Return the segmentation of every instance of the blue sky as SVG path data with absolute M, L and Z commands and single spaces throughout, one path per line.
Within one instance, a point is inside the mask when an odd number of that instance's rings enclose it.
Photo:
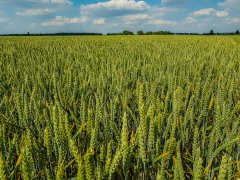
M 33 33 L 73 32 L 99 32 L 103 33 L 114 32 L 119 32 L 126 29 L 136 32 L 138 30 L 150 31 L 167 30 L 174 32 L 200 32 L 198 33 L 209 32 L 211 28 L 216 32 L 233 32 L 240 28 L 240 0 L 77 0 L 0 0 L 0 33 L 24 33 L 28 32 Z

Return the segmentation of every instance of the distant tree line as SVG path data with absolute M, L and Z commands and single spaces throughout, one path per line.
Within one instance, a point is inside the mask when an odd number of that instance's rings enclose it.
M 239 31 L 238 29 L 236 32 L 228 32 L 222 33 L 216 32 L 216 33 L 212 30 L 211 29 L 209 33 L 203 33 L 203 35 L 239 35 L 240 34 Z
M 145 32 L 142 30 L 138 30 L 140 31 L 137 31 L 136 35 L 239 35 L 240 33 L 238 29 L 236 32 L 220 33 L 216 32 L 218 33 L 216 33 L 212 30 L 211 29 L 209 33 L 201 33 L 203 34 L 199 33 L 174 33 L 170 31 L 159 31 L 153 32 L 151 31 Z M 128 30 L 124 30 L 123 32 L 117 33 L 109 33 L 106 35 L 134 35 L 134 33 L 133 32 Z
M 101 33 L 63 33 L 65 32 L 57 33 L 29 33 L 29 32 L 25 34 L 4 34 L 0 35 L 1 36 L 95 36 L 104 35 Z
M 240 33 L 238 29 L 236 32 L 220 33 L 218 32 L 216 33 L 212 30 L 211 29 L 209 33 L 181 33 L 174 33 L 170 31 L 154 31 L 156 32 L 150 31 L 145 32 L 142 30 L 138 30 L 140 31 L 137 31 L 136 35 L 239 35 Z M 67 33 L 63 32 L 57 33 L 29 33 L 29 32 L 25 34 L 0 34 L 0 36 L 95 36 L 104 35 L 101 33 L 87 33 L 89 32 L 83 33 Z M 135 35 L 134 32 L 127 30 L 122 31 L 124 32 L 116 33 L 108 33 L 105 35 Z
M 127 30 L 122 31 L 124 32 L 116 33 L 107 33 L 107 35 L 134 35 L 134 32 Z
M 149 31 L 145 33 L 143 30 L 138 30 L 140 31 L 137 31 L 136 35 L 170 35 L 175 33 L 173 33 L 169 31 L 157 31 L 155 32 Z M 134 35 L 134 32 L 127 30 L 122 31 L 124 32 L 118 33 L 109 33 L 106 35 Z
M 176 35 L 202 35 L 199 33 L 173 33 Z

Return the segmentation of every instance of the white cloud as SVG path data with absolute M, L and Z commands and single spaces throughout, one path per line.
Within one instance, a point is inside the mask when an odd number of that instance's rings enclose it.
M 16 15 L 21 16 L 39 16 L 53 13 L 57 10 L 53 9 L 46 8 L 44 9 L 26 9 L 25 11 L 21 12 L 16 12 Z
M 71 4 L 71 1 L 67 0 L 52 0 L 49 2 L 59 4 L 65 4 L 66 3 Z
M 101 18 L 107 19 L 109 23 L 103 22 L 107 25 L 104 27 L 108 27 L 110 23 L 117 22 L 119 29 L 120 30 L 125 28 L 129 28 L 136 29 L 140 28 L 144 29 L 144 27 L 148 28 L 153 27 L 159 28 L 160 25 L 163 28 L 171 26 L 176 26 L 177 22 L 162 18 L 162 17 L 173 13 L 177 13 L 184 10 L 179 8 L 169 7 L 150 6 L 146 1 L 140 0 L 109 0 L 105 2 L 101 2 L 94 4 L 84 5 L 80 6 L 80 13 L 85 16 L 95 19 L 96 17 Z M 99 22 L 93 19 L 93 25 Z
M 61 26 L 67 24 L 81 24 L 86 22 L 87 21 L 87 17 L 76 17 L 72 18 L 59 16 L 56 16 L 55 19 L 54 19 L 50 21 L 44 22 L 40 25 L 45 26 Z
M 225 17 L 229 15 L 230 14 L 226 11 L 216 11 L 216 16 L 219 17 Z
M 80 13 L 83 14 L 103 15 L 116 16 L 125 14 L 133 12 L 136 12 L 143 11 L 150 8 L 150 6 L 146 3 L 144 1 L 126 0 L 111 0 L 109 1 L 103 2 L 99 2 L 95 4 L 82 5 L 80 8 Z
M 177 22 L 175 21 L 166 20 L 162 19 L 152 19 L 148 21 L 147 24 L 154 25 L 165 25 L 172 26 L 176 26 Z
M 8 23 L 8 20 L 4 18 L 0 18 L 0 23 Z
M 226 0 L 223 2 L 218 3 L 220 6 L 228 8 L 240 8 L 240 0 Z
M 105 20 L 107 19 L 103 18 L 98 18 L 100 19 L 95 19 L 93 22 L 94 25 L 101 25 L 105 24 Z
M 149 15 L 147 14 L 129 14 L 131 15 L 126 15 L 121 17 L 122 21 L 136 21 L 149 19 Z
M 240 17 L 234 17 L 230 18 L 225 18 L 224 20 L 226 24 L 227 24 L 237 25 L 235 24 L 239 25 L 240 23 Z
M 133 21 L 143 21 L 151 19 L 156 19 L 168 14 L 175 13 L 180 10 L 176 8 L 163 7 L 159 8 L 160 7 L 151 7 L 151 8 L 144 12 L 145 13 L 131 14 L 125 15 L 120 17 L 121 20 L 125 22 Z M 133 24 L 132 22 L 130 23 Z M 130 24 L 129 22 L 128 24 Z
M 167 7 L 153 7 L 149 10 L 149 14 L 150 13 L 155 16 L 163 16 L 168 14 L 175 13 L 182 11 L 183 10 L 179 8 Z
M 199 21 L 195 18 L 191 17 L 187 17 L 187 19 L 186 17 L 184 23 L 190 24 L 195 23 L 197 23 Z
M 10 20 L 7 18 L 6 17 L 3 12 L 0 11 L 0 24 L 11 24 Z
M 191 14 L 195 17 L 208 16 L 224 17 L 228 16 L 228 12 L 226 11 L 218 11 L 212 8 L 205 8 L 207 9 L 203 9 L 196 11 L 195 11 Z
M 175 26 L 176 22 L 176 21 L 163 20 L 162 17 L 168 14 L 169 14 L 180 11 L 176 8 L 163 7 L 159 8 L 160 7 L 151 7 L 151 8 L 143 13 L 134 14 L 130 14 L 122 16 L 119 17 L 124 24 L 129 25 L 139 24 L 140 25 L 168 25 Z
M 129 26 L 135 25 L 139 23 L 138 21 L 128 21 L 123 23 L 126 25 Z

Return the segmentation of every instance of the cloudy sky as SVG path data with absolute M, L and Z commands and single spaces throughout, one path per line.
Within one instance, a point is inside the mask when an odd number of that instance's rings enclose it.
M 0 0 L 0 34 L 7 33 L 24 33 L 28 32 L 33 33 L 73 32 L 99 32 L 103 33 L 114 32 L 119 32 L 125 29 L 133 31 L 142 30 L 146 31 L 169 30 L 175 32 L 200 32 L 198 33 L 209 32 L 210 28 L 217 32 L 231 32 L 240 29 L 240 0 Z

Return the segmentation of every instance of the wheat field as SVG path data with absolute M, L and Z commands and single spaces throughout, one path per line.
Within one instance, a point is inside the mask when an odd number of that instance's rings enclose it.
M 240 44 L 240 37 L 235 36 L 102 36 L 100 37 L 0 37 L 0 179 L 77 179 L 81 180 L 122 179 L 126 180 L 135 179 L 174 179 L 178 180 L 187 179 L 212 179 L 227 180 L 240 178 Z

